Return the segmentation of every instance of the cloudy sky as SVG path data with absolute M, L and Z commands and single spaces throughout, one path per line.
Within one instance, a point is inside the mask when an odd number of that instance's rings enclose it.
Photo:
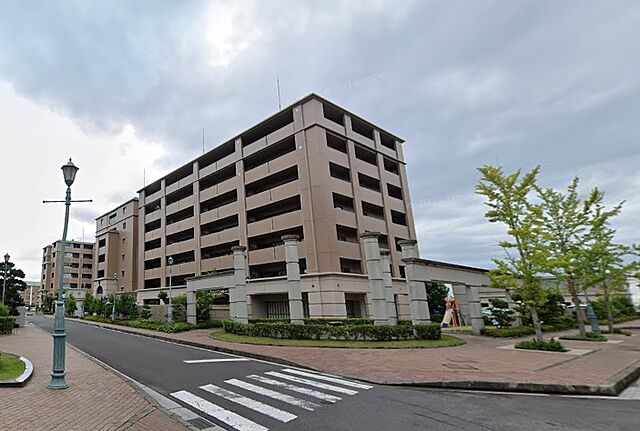
M 616 222 L 620 242 L 640 242 L 640 54 L 640 4 L 635 1 L 324 1 L 36 1 L 0 0 L 0 181 L 2 185 L 0 252 L 8 251 L 30 279 L 39 279 L 41 248 L 61 236 L 63 204 L 42 205 L 41 200 L 64 198 L 64 186 L 59 168 L 71 156 L 80 169 L 73 192 L 77 199 L 93 198 L 93 203 L 73 206 L 69 238 L 93 239 L 95 217 L 133 195 L 143 184 L 143 169 L 149 182 L 201 153 L 201 134 L 204 127 L 207 148 L 211 148 L 277 110 L 276 78 L 281 82 L 284 105 L 313 91 L 405 138 L 405 154 L 422 257 L 485 267 L 499 252 L 495 245 L 503 230 L 484 221 L 482 200 L 473 194 L 479 164 L 501 164 L 508 170 L 543 165 L 542 181 L 545 186 L 564 187 L 574 175 L 580 175 L 585 189 L 597 185 L 606 191 L 609 203 L 627 200 L 623 214 Z

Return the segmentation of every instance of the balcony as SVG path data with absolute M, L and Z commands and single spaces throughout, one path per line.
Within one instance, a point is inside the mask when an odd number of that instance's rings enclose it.
M 194 250 L 195 248 L 195 239 L 192 238 L 188 240 L 171 244 L 166 246 L 166 256 L 172 256 L 181 253 Z
M 192 216 L 185 219 L 175 223 L 166 226 L 166 235 L 171 235 L 186 229 L 194 226 L 195 222 L 195 218 L 196 217 Z
M 299 181 L 295 180 L 292 182 L 287 183 L 248 197 L 246 199 L 247 210 L 253 209 L 265 205 L 288 198 L 299 195 Z
M 174 203 L 167 205 L 166 210 L 166 214 L 169 215 L 194 205 L 195 201 L 195 195 L 191 194 Z

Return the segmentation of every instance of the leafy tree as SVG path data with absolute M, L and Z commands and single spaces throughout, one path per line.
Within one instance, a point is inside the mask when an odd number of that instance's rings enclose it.
M 138 317 L 138 311 L 136 303 L 135 296 L 133 293 L 124 293 L 116 296 L 116 313 L 126 319 L 134 319 Z
M 97 301 L 91 292 L 87 292 L 83 300 L 83 313 L 90 315 L 94 313 L 95 309 L 95 305 Z
M 164 304 L 168 304 L 168 296 L 167 292 L 163 291 L 160 291 L 157 296 Z
M 103 316 L 104 314 L 104 309 L 106 308 L 104 299 L 100 299 L 102 300 L 96 300 L 94 304 L 93 305 L 93 312 L 98 316 Z
M 447 285 L 446 287 L 443 283 L 427 281 L 425 284 L 427 294 L 427 298 L 429 306 L 429 311 L 433 321 L 437 321 L 438 315 L 441 320 L 446 311 L 446 300 L 449 291 Z
M 548 246 L 551 254 L 546 272 L 553 274 L 558 281 L 565 284 L 575 306 L 578 318 L 579 331 L 581 336 L 585 336 L 586 332 L 585 326 L 586 316 L 582 307 L 579 293 L 584 289 L 585 279 L 588 275 L 590 262 L 587 250 L 590 237 L 590 226 L 595 208 L 603 201 L 603 193 L 596 188 L 592 190 L 586 199 L 582 200 L 578 195 L 579 178 L 575 177 L 568 187 L 566 193 L 559 192 L 551 188 L 544 190 L 538 188 L 538 193 L 543 205 L 543 210 L 541 220 L 541 231 Z
M 491 223 L 500 223 L 506 226 L 510 240 L 501 241 L 499 245 L 505 252 L 505 259 L 492 259 L 497 267 L 489 272 L 491 286 L 505 289 L 514 288 L 520 293 L 523 302 L 530 311 L 537 339 L 543 339 L 538 310 L 546 301 L 545 291 L 541 282 L 541 275 L 547 266 L 550 251 L 544 242 L 540 226 L 542 211 L 541 204 L 531 202 L 531 195 L 537 189 L 537 178 L 540 168 L 539 166 L 523 176 L 519 170 L 507 176 L 501 167 L 484 166 L 479 169 L 482 178 L 476 186 L 476 193 L 485 197 L 485 204 L 490 208 L 484 215 Z
M 71 316 L 76 312 L 77 308 L 77 303 L 75 298 L 72 294 L 68 294 L 65 301 L 65 314 L 70 317 Z
M 27 289 L 27 285 L 24 281 L 25 274 L 22 270 L 17 268 L 13 262 L 9 261 L 6 265 L 6 285 L 4 297 L 4 304 L 11 308 L 11 315 L 17 315 L 18 313 L 16 307 L 25 305 L 20 293 Z M 0 294 L 4 284 L 5 274 L 5 266 L 4 262 L 0 262 Z
M 213 292 L 208 290 L 200 290 L 196 292 L 196 316 L 197 322 L 202 322 L 210 320 L 210 310 L 211 306 L 214 302 L 215 296 Z
M 150 318 L 152 314 L 150 306 L 148 304 L 144 304 L 141 311 L 140 312 L 140 318 L 146 320 Z
M 515 311 L 510 309 L 509 308 L 507 301 L 502 300 L 497 298 L 491 298 L 490 301 L 491 305 L 490 309 L 492 317 L 497 323 L 499 327 L 510 327 L 512 324 L 514 319 Z
M 43 305 L 43 312 L 46 313 L 52 313 L 54 312 L 55 302 L 55 296 L 51 293 L 47 293 L 42 296 Z
M 608 226 L 610 218 L 618 214 L 620 210 L 620 205 L 607 212 L 601 202 L 596 209 L 596 214 L 591 225 L 591 245 L 589 251 L 591 266 L 589 273 L 588 285 L 598 287 L 602 293 L 602 300 L 605 305 L 610 334 L 614 332 L 614 311 L 611 299 L 612 294 L 622 291 L 628 279 L 637 275 L 640 270 L 640 262 L 636 261 L 627 262 L 629 257 L 639 255 L 637 246 L 629 247 L 614 242 L 615 230 Z

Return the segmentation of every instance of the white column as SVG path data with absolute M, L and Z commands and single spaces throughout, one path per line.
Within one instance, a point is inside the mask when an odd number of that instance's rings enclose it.
M 389 325 L 396 325 L 398 320 L 397 315 L 394 291 L 392 281 L 392 277 L 390 265 L 389 250 L 382 249 L 380 252 L 382 267 L 382 271 L 384 290 L 388 321 Z
M 479 294 L 479 286 L 467 286 L 467 299 L 469 306 L 469 311 L 472 329 L 472 333 L 475 335 L 480 335 L 482 330 L 484 327 L 484 320 L 483 320 Z
M 419 253 L 417 244 L 417 240 L 403 240 L 398 242 L 401 248 L 401 259 L 410 258 L 419 258 Z
M 420 280 L 417 273 L 419 263 L 417 241 L 413 240 L 404 240 L 399 242 L 401 248 L 402 262 L 405 263 L 405 271 L 407 287 L 408 289 L 412 321 L 413 325 L 430 323 L 430 316 L 425 285 L 424 280 Z
M 196 305 L 196 291 L 187 290 L 186 296 L 187 302 L 186 312 L 187 316 L 187 322 L 193 324 L 197 324 Z M 188 286 L 188 281 L 187 284 Z
M 369 281 L 370 295 L 371 297 L 373 318 L 376 325 L 384 325 L 388 324 L 387 307 L 385 297 L 382 266 L 378 238 L 380 234 L 376 232 L 367 232 L 360 235 L 363 241 L 367 266 L 367 273 Z
M 234 264 L 235 280 L 235 287 L 230 290 L 230 302 L 231 300 L 231 292 L 233 289 L 233 297 L 235 305 L 234 315 L 232 319 L 241 323 L 248 323 L 247 293 L 246 288 L 246 246 L 237 246 L 232 247 Z
M 285 235 L 281 237 L 284 242 L 287 277 L 287 287 L 289 306 L 290 321 L 294 324 L 304 324 L 304 315 L 302 299 L 298 250 L 299 237 L 296 235 Z

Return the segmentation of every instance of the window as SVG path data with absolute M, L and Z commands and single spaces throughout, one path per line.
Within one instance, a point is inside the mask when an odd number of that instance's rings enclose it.
M 237 215 L 233 215 L 222 219 L 219 219 L 201 226 L 201 235 L 203 236 L 211 234 L 225 230 L 230 228 L 237 227 L 239 223 Z
M 323 115 L 325 118 L 338 124 L 344 126 L 344 116 L 343 112 L 336 108 L 331 105 L 323 104 Z
M 351 273 L 362 274 L 361 261 L 359 260 L 344 258 L 339 259 L 340 264 L 341 272 L 346 273 Z
M 354 132 L 366 138 L 373 139 L 373 127 L 361 120 L 355 117 L 351 117 L 352 129 Z
M 159 238 L 145 242 L 144 246 L 144 250 L 147 251 L 153 250 L 161 247 L 161 240 L 162 239 Z
M 161 267 L 161 258 L 153 258 L 155 259 L 146 260 L 144 263 L 144 269 L 147 270 L 159 268 Z
M 167 206 L 173 204 L 193 195 L 193 186 L 194 185 L 190 184 L 166 196 L 165 201 Z
M 337 193 L 332 193 L 333 199 L 334 208 L 341 210 L 352 212 L 356 212 L 354 210 L 353 198 L 348 197 Z
M 221 195 L 218 195 L 212 198 L 205 201 L 201 202 L 200 207 L 200 212 L 203 213 L 220 207 L 237 201 L 237 190 L 234 189 Z
M 377 157 L 375 152 L 366 149 L 356 144 L 355 149 L 355 154 L 356 158 L 377 167 Z
M 104 239 L 100 239 L 98 243 L 99 248 L 105 247 L 106 245 L 106 239 L 102 238 Z
M 343 138 L 333 134 L 326 132 L 326 136 L 327 146 L 333 149 L 341 152 L 347 154 L 347 140 Z
M 121 276 L 124 277 L 125 276 L 125 272 L 123 269 L 121 272 Z
M 98 255 L 98 263 L 99 263 L 105 262 L 105 254 L 102 254 Z
M 121 257 L 124 262 L 125 259 L 125 254 L 122 254 Z
M 401 188 L 391 184 L 387 184 L 387 188 L 388 194 L 391 197 L 401 200 L 403 199 L 402 190 Z
M 151 222 L 145 224 L 145 233 L 147 233 L 155 230 L 160 228 L 161 226 L 161 219 L 159 218 Z
M 396 162 L 392 160 L 385 157 L 384 156 L 383 161 L 384 167 L 386 171 L 399 175 L 399 164 Z
M 291 136 L 277 143 L 271 145 L 266 148 L 259 151 L 244 158 L 243 163 L 245 171 L 248 171 L 280 157 L 291 152 L 295 151 L 296 147 L 295 142 L 295 138 Z
M 83 258 L 86 259 L 93 259 L 93 255 L 89 254 L 83 254 Z
M 396 224 L 407 226 L 406 214 L 398 212 L 393 210 L 391 210 L 391 214 L 392 222 Z
M 380 185 L 380 181 L 377 179 L 361 173 L 358 173 L 358 181 L 360 186 L 374 191 L 379 192 L 381 191 Z
M 289 109 L 280 113 L 260 124 L 254 127 L 241 136 L 242 146 L 245 147 L 270 134 L 284 127 L 293 122 L 293 109 Z
M 251 196 L 276 187 L 289 183 L 298 179 L 298 170 L 296 165 L 265 177 L 246 185 L 245 187 L 246 191 L 246 196 Z
M 127 224 L 125 223 L 127 222 L 123 222 L 123 227 L 121 228 L 126 229 Z
M 122 213 L 125 214 L 126 212 L 126 207 L 123 207 L 122 209 Z
M 347 182 L 351 182 L 350 171 L 348 168 L 341 166 L 331 162 L 329 162 L 329 166 L 330 174 L 333 177 Z
M 381 144 L 386 147 L 394 151 L 396 150 L 396 143 L 395 138 L 394 138 L 390 135 L 384 132 L 380 132 L 380 136 Z
M 252 223 L 269 218 L 274 217 L 301 209 L 300 195 L 275 202 L 247 211 L 247 223 Z
M 161 287 L 161 279 L 159 278 L 156 278 L 152 279 L 146 279 L 144 282 L 144 289 L 158 288 Z
M 347 242 L 351 243 L 358 244 L 358 237 L 357 230 L 354 228 L 340 225 L 336 225 L 337 237 L 338 241 Z
M 374 218 L 382 220 L 384 219 L 384 212 L 382 207 L 363 201 L 362 202 L 362 207 L 363 215 Z

